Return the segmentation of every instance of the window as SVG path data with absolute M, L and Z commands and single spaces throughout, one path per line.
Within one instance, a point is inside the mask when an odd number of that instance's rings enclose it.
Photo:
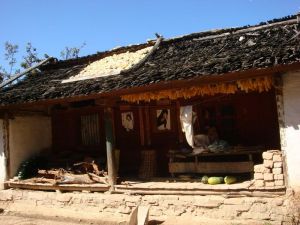
M 81 116 L 81 139 L 82 145 L 86 146 L 99 145 L 100 143 L 100 139 L 99 120 L 99 115 L 97 114 L 92 114 L 88 115 L 85 115 Z

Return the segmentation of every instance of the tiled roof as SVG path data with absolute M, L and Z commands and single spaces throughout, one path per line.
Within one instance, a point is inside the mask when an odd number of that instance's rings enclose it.
M 135 87 L 146 86 L 150 84 L 168 81 L 192 79 L 207 75 L 212 75 L 216 76 L 232 72 L 242 71 L 246 71 L 250 69 L 259 69 L 272 67 L 281 64 L 291 64 L 300 62 L 300 44 L 299 25 L 294 17 L 290 17 L 274 21 L 256 26 L 227 29 L 206 32 L 196 33 L 176 38 L 165 40 L 160 44 L 158 48 L 142 65 L 135 69 L 117 75 L 100 77 L 93 79 L 82 80 L 68 83 L 60 83 L 64 80 L 77 75 L 90 63 L 105 57 L 126 52 L 133 52 L 149 46 L 153 45 L 153 42 L 132 46 L 124 47 L 118 49 L 76 59 L 64 61 L 60 61 L 43 67 L 41 72 L 29 75 L 24 79 L 15 85 L 8 87 L 0 91 L 0 104 L 2 105 L 77 96 L 108 92 Z

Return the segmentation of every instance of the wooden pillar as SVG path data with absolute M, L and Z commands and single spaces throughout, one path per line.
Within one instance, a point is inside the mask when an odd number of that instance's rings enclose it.
M 177 119 L 178 133 L 179 143 L 183 143 L 185 138 L 183 135 L 181 124 L 180 115 L 180 103 L 177 99 L 176 104 L 176 110 L 177 114 L 176 112 Z
M 10 176 L 10 156 L 9 139 L 9 117 L 8 113 L 6 113 L 4 114 L 3 125 L 3 144 L 5 167 L 6 171 L 5 172 L 5 180 L 8 180 Z
M 150 146 L 151 144 L 151 132 L 150 117 L 150 108 L 151 107 L 147 106 L 145 108 L 145 124 L 146 138 L 146 142 L 147 146 Z
M 140 131 L 140 140 L 141 146 L 144 146 L 145 144 L 145 132 L 144 121 L 144 117 L 143 115 L 144 109 L 143 107 L 139 107 L 139 115 Z
M 116 175 L 114 147 L 115 145 L 114 133 L 113 124 L 113 111 L 112 107 L 106 107 L 104 111 L 105 134 L 106 138 L 106 144 L 107 158 L 108 178 L 109 176 L 110 191 L 112 191 L 115 189 L 114 186 L 116 183 Z

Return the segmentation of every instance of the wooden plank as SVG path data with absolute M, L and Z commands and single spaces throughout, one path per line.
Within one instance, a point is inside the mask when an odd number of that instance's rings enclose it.
M 131 110 L 131 105 L 120 105 L 119 107 L 121 111 L 127 111 Z
M 148 225 L 149 219 L 149 212 L 150 206 L 138 206 L 138 210 L 137 221 L 138 222 L 137 225 Z
M 242 155 L 248 155 L 257 154 L 261 154 L 265 151 L 263 150 L 248 150 L 244 151 L 237 151 L 219 152 L 215 152 L 217 153 L 211 152 L 195 154 L 184 154 L 180 153 L 168 154 L 168 157 L 173 158 L 192 158 L 196 156 L 200 158 L 202 157 L 211 156 L 225 156 Z
M 286 194 L 285 190 L 280 189 L 282 190 L 273 191 L 275 190 L 267 191 L 269 190 L 260 191 L 238 190 L 235 192 L 230 191 L 226 190 L 215 191 L 211 190 L 205 190 L 201 191 L 197 190 L 154 190 L 148 189 L 150 190 L 136 190 L 132 191 L 126 190 L 117 190 L 113 192 L 121 194 L 125 193 L 133 195 L 220 195 L 224 196 L 237 198 L 238 197 L 266 197 L 273 198 L 285 195 Z
M 85 191 L 100 192 L 104 192 L 109 190 L 109 186 L 107 185 L 102 184 L 104 185 L 99 184 L 95 185 L 78 185 L 74 184 L 70 185 L 61 185 L 43 184 L 14 182 L 6 182 L 7 186 L 11 188 L 27 189 L 32 190 L 42 190 L 47 191 L 51 190 L 70 191 Z
M 142 107 L 139 107 L 139 115 L 140 131 L 140 142 L 141 146 L 144 146 L 145 144 L 145 133 L 144 122 L 144 118 L 143 113 L 144 111 Z
M 175 162 L 169 163 L 169 172 L 172 173 L 244 173 L 253 172 L 254 166 L 253 162 L 247 161 L 243 162 L 201 162 L 197 164 L 198 163 L 190 162 Z
M 137 225 L 137 221 L 138 207 L 135 207 L 132 211 L 130 215 L 130 216 L 129 220 L 128 225 Z

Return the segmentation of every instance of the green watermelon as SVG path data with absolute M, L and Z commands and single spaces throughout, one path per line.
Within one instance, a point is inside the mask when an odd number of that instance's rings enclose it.
M 237 179 L 236 177 L 231 176 L 227 176 L 224 178 L 224 182 L 227 184 L 231 184 L 236 183 Z
M 223 177 L 210 177 L 208 180 L 208 184 L 215 185 L 215 184 L 219 184 L 223 183 L 224 179 Z
M 205 175 L 205 177 L 204 175 L 201 179 L 201 181 L 203 184 L 207 184 L 208 182 L 209 177 Z

